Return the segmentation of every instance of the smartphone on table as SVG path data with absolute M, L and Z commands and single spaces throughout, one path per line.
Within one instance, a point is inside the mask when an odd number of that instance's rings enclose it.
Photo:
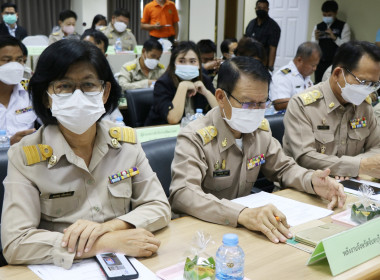
M 357 182 L 350 180 L 344 180 L 339 182 L 346 188 L 352 189 L 358 191 L 359 191 L 359 187 L 364 183 L 358 182 Z M 374 193 L 375 194 L 380 194 L 380 188 L 370 185 L 369 186 L 373 189 Z
M 99 264 L 105 275 L 109 280 L 120 280 L 137 279 L 139 276 L 139 274 L 127 257 L 122 254 L 112 253 L 103 253 L 101 254 L 97 254 L 95 258 Z

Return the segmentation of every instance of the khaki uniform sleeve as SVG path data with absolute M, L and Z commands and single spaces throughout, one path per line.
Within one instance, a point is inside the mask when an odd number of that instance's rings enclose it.
M 120 71 L 120 74 L 118 78 L 118 82 L 120 86 L 121 86 L 123 90 L 128 90 L 142 88 L 147 88 L 148 86 L 148 79 L 146 79 L 139 81 L 133 81 L 133 75 L 132 71 L 128 71 L 125 67 L 124 64 Z
M 169 203 L 163 188 L 156 175 L 152 170 L 140 144 L 138 144 L 138 150 L 137 165 L 139 168 L 140 174 L 134 177 L 132 183 L 131 211 L 124 215 L 117 217 L 120 219 L 133 225 L 137 228 L 143 228 L 149 231 L 155 231 L 164 227 L 167 226 L 171 218 L 171 211 Z
M 225 199 L 218 199 L 215 195 L 205 193 L 202 188 L 202 183 L 208 168 L 206 160 L 206 155 L 203 150 L 204 146 L 200 142 L 193 133 L 183 133 L 178 136 L 174 159 L 172 165 L 172 180 L 170 188 L 170 195 L 169 199 L 173 212 L 187 214 L 193 216 L 202 220 L 218 224 L 226 224 L 227 219 L 230 226 L 236 227 L 238 219 L 240 213 L 245 207 Z
M 368 105 L 368 111 L 369 109 L 367 120 L 369 127 L 369 134 L 365 141 L 364 148 L 364 152 L 356 156 L 356 158 L 361 158 L 359 159 L 365 158 L 376 155 L 376 154 L 380 154 L 380 128 L 378 124 L 379 123 L 377 118 L 374 113 L 373 107 L 370 105 Z
M 4 182 L 5 189 L 4 202 L 2 214 L 2 224 L 7 226 L 1 226 L 1 238 L 4 256 L 9 264 L 34 264 L 53 263 L 58 266 L 68 269 L 71 267 L 75 253 L 69 253 L 66 248 L 62 248 L 61 245 L 63 234 L 58 232 L 54 232 L 38 229 L 40 221 L 41 209 L 39 192 L 35 186 L 28 180 L 23 175 L 16 167 L 17 164 L 24 164 L 21 162 L 13 162 L 12 158 L 13 153 L 9 152 L 8 174 Z
M 306 168 L 311 169 L 323 169 L 330 168 L 332 175 L 346 176 L 353 177 L 358 176 L 360 163 L 360 157 L 343 156 L 339 157 L 332 155 L 328 155 L 317 152 L 315 142 L 314 134 L 312 130 L 312 124 L 305 112 L 305 107 L 298 102 L 297 98 L 293 97 L 288 104 L 284 119 L 285 132 L 283 142 L 284 142 L 285 152 L 293 157 L 297 163 Z

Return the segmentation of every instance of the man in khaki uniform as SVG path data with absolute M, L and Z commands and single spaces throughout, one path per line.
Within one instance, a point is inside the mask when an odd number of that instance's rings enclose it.
M 131 30 L 126 27 L 129 25 L 130 13 L 123 9 L 118 9 L 113 13 L 111 22 L 109 24 L 105 29 L 101 30 L 107 37 L 110 45 L 115 45 L 117 38 L 120 38 L 122 45 L 122 51 L 133 51 L 137 43 L 135 37 L 131 31 Z
M 10 264 L 53 263 L 66 269 L 70 268 L 76 254 L 61 245 L 64 229 L 81 219 L 101 223 L 113 220 L 121 220 L 135 227 L 153 231 L 163 228 L 170 220 L 170 207 L 160 182 L 151 168 L 137 139 L 133 129 L 125 127 L 114 128 L 114 123 L 103 121 L 97 123 L 97 132 L 90 165 L 87 167 L 84 161 L 73 152 L 57 125 L 48 125 L 10 148 L 9 153 L 8 174 L 4 182 L 5 194 L 2 218 L 1 238 L 5 257 Z M 101 238 L 115 238 L 119 234 L 115 231 L 104 234 Z M 120 244 L 115 243 L 115 252 Z
M 76 13 L 70 10 L 65 10 L 60 12 L 58 24 L 59 24 L 60 28 L 57 32 L 50 34 L 49 39 L 49 45 L 62 39 L 67 38 L 76 39 L 80 40 L 80 36 L 75 32 L 75 28 L 77 17 Z
M 118 81 L 123 90 L 127 90 L 141 88 L 146 88 L 151 87 L 154 82 L 165 72 L 164 65 L 158 62 L 162 54 L 163 50 L 162 45 L 157 41 L 153 39 L 149 39 L 144 43 L 141 56 L 133 61 L 127 63 L 123 65 L 121 69 L 118 77 Z
M 299 190 L 318 195 L 331 201 L 328 207 L 343 206 L 345 199 L 342 185 L 328 177 L 329 171 L 309 171 L 297 165 L 294 160 L 284 154 L 278 141 L 272 137 L 268 122 L 264 118 L 270 75 L 266 68 L 258 60 L 248 57 L 236 57 L 224 62 L 219 69 L 218 89 L 214 92 L 219 106 L 210 111 L 207 115 L 192 122 L 182 129 L 178 136 L 174 159 L 172 165 L 172 182 L 170 188 L 171 193 L 169 200 L 175 213 L 191 215 L 200 219 L 214 223 L 235 226 L 242 225 L 251 230 L 261 231 L 272 241 L 276 243 L 285 241 L 292 236 L 288 229 L 285 216 L 271 204 L 258 208 L 247 208 L 229 200 L 248 195 L 261 170 L 268 179 L 278 182 L 284 187 L 293 187 Z
M 379 87 L 380 71 L 380 49 L 372 43 L 353 41 L 344 44 L 339 48 L 334 59 L 332 75 L 327 81 L 318 84 L 303 93 L 293 96 L 289 103 L 287 111 L 284 118 L 285 132 L 283 140 L 284 150 L 287 154 L 293 156 L 302 167 L 313 169 L 330 168 L 332 175 L 354 177 L 363 174 L 373 177 L 380 178 L 380 131 L 371 104 L 371 100 L 368 95 Z

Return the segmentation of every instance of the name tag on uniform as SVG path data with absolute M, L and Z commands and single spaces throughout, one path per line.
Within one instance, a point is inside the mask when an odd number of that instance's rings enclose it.
M 137 167 L 133 167 L 133 168 L 119 172 L 108 177 L 111 184 L 113 184 L 120 181 L 134 176 L 138 174 L 139 174 L 139 170 Z
M 250 169 L 251 169 L 257 166 L 261 165 L 265 163 L 265 154 L 261 154 L 261 155 L 256 156 L 250 159 L 248 159 L 247 168 Z
M 301 85 L 297 85 L 299 86 L 296 86 L 296 88 L 301 88 Z
M 213 177 L 225 177 L 230 176 L 230 170 L 215 170 L 217 171 L 213 171 Z
M 327 125 L 318 125 L 317 128 L 319 130 L 329 130 L 329 126 Z
M 15 113 L 18 114 L 22 114 L 33 110 L 33 107 L 31 106 L 27 107 L 21 109 L 15 110 Z
M 352 129 L 360 128 L 365 127 L 366 127 L 366 118 L 364 117 L 360 118 L 350 120 L 350 125 Z
M 74 191 L 70 191 L 68 192 L 58 193 L 54 194 L 50 194 L 48 198 L 50 199 L 61 198 L 66 197 L 70 197 L 74 195 Z

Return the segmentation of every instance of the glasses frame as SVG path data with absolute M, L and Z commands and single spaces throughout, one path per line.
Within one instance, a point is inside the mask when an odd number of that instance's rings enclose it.
M 353 76 L 360 85 L 365 86 L 372 88 L 374 88 L 374 91 L 378 89 L 380 86 L 380 81 L 375 82 L 373 81 L 361 80 L 354 74 L 348 69 L 346 68 L 343 69 Z M 365 84 L 368 83 L 370 84 Z
M 53 93 L 58 96 L 69 96 L 73 94 L 74 92 L 78 87 L 79 85 L 79 88 L 84 94 L 93 96 L 101 93 L 105 86 L 105 81 L 103 80 L 93 79 L 100 82 L 101 90 L 95 94 L 88 94 L 88 92 L 84 91 L 81 84 L 75 83 L 75 87 L 73 92 L 69 93 L 56 93 L 54 84 L 57 82 L 61 82 L 65 80 L 58 80 L 50 82 L 49 85 L 51 85 L 53 88 Z
M 230 93 L 228 91 L 224 90 L 223 90 L 227 95 L 227 97 L 231 97 L 240 104 L 242 105 L 242 109 L 248 109 L 252 106 L 253 108 L 250 109 L 252 109 L 267 109 L 271 106 L 272 102 L 269 98 L 266 102 L 242 102 L 240 101 Z M 261 104 L 265 104 L 265 106 L 263 108 Z

